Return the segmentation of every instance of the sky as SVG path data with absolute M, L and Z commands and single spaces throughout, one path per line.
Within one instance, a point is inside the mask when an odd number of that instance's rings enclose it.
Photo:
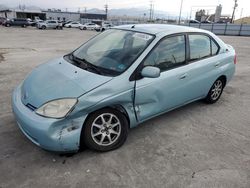
M 24 4 L 27 6 L 37 6 L 43 8 L 58 8 L 64 10 L 66 9 L 74 11 L 78 10 L 79 6 L 83 10 L 85 6 L 88 9 L 95 8 L 104 9 L 104 4 L 108 4 L 109 9 L 126 8 L 145 8 L 149 9 L 150 0 L 123 0 L 125 1 L 117 0 L 1 0 L 0 4 L 4 4 L 11 7 L 15 7 L 20 4 Z M 207 9 L 210 13 L 214 13 L 215 8 L 217 4 L 222 4 L 222 14 L 232 14 L 234 4 L 234 0 L 183 0 L 182 17 L 189 17 L 191 11 L 193 16 L 198 9 L 202 8 Z M 179 15 L 181 0 L 152 0 L 154 5 L 155 10 L 165 11 L 171 14 Z M 236 10 L 236 18 L 247 16 L 250 16 L 250 0 L 238 0 L 239 5 Z

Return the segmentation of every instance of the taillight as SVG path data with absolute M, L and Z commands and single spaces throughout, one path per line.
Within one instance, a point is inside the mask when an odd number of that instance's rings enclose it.
M 234 64 L 238 63 L 237 62 L 237 57 L 235 53 L 234 60 Z

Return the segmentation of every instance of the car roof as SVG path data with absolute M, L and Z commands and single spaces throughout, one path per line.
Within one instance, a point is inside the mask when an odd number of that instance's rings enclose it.
M 162 24 L 131 24 L 129 25 L 124 25 L 115 27 L 113 28 L 128 30 L 140 32 L 143 32 L 156 35 L 159 34 L 171 34 L 185 32 L 202 32 L 206 33 L 206 31 L 196 28 L 189 27 L 185 26 L 174 25 Z

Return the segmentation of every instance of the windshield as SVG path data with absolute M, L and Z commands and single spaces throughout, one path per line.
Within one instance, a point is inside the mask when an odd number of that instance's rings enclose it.
M 136 59 L 144 50 L 152 40 L 153 36 L 148 34 L 131 31 L 121 30 L 116 29 L 112 29 L 102 33 L 98 35 L 94 38 L 83 45 L 72 53 L 73 57 L 78 60 L 82 60 L 93 66 L 101 71 L 108 72 L 112 75 L 118 75 L 125 71 Z

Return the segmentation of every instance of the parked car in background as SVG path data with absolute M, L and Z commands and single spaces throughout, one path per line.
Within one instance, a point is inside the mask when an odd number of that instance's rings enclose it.
M 3 24 L 7 27 L 13 26 L 17 26 L 26 27 L 30 25 L 30 24 L 28 19 L 20 18 L 15 18 L 13 19 L 8 20 Z
M 98 27 L 94 29 L 97 31 L 104 31 L 109 29 L 113 27 L 113 25 L 109 23 L 103 23 L 101 27 Z
M 38 23 L 41 23 L 45 21 L 40 19 L 36 19 L 32 21 L 31 26 L 35 26 L 36 27 Z
M 143 122 L 166 112 L 194 101 L 203 99 L 210 104 L 218 101 L 225 87 L 234 75 L 236 60 L 236 53 L 232 46 L 226 44 L 211 32 L 195 28 L 161 24 L 123 25 L 106 31 L 96 36 L 72 52 L 62 57 L 50 61 L 35 68 L 13 92 L 12 97 L 12 109 L 20 129 L 33 143 L 45 149 L 60 152 L 71 152 L 76 151 L 83 145 L 98 151 L 108 151 L 120 147 L 126 140 L 129 128 L 132 128 Z
M 67 24 L 65 24 L 65 27 L 70 28 L 78 28 L 83 25 L 78 22 L 73 22 L 75 21 L 71 22 Z
M 94 23 L 87 23 L 78 27 L 80 28 L 78 29 L 83 30 L 94 30 L 99 28 L 100 30 L 101 26 Z
M 65 25 L 71 23 L 73 21 L 70 20 L 68 21 L 63 21 L 62 26 L 65 27 Z
M 201 23 L 197 20 L 188 20 L 187 23 L 194 23 L 198 24 Z
M 221 24 L 225 24 L 228 23 L 224 20 L 220 20 L 216 22 L 213 23 Z
M 62 29 L 62 24 L 55 20 L 48 20 L 43 22 L 37 23 L 37 28 L 40 29 Z
M 205 20 L 200 23 L 212 24 L 212 22 L 208 20 Z
M 2 25 L 6 22 L 6 18 L 2 17 L 0 17 L 0 25 Z

